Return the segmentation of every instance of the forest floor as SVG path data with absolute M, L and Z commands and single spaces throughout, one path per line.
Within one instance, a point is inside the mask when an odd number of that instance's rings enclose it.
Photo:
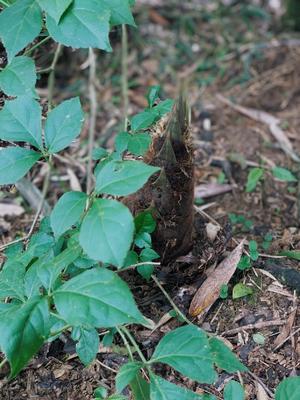
M 217 237 L 203 243 L 196 238 L 193 253 L 158 271 L 158 277 L 166 290 L 186 316 L 194 293 L 216 265 L 236 247 L 236 243 L 246 238 L 246 250 L 250 240 L 257 242 L 259 256 L 248 269 L 236 271 L 228 286 L 228 296 L 216 301 L 207 313 L 193 321 L 205 330 L 222 338 L 252 373 L 235 376 L 222 372 L 215 386 L 198 385 L 183 378 L 166 366 L 160 372 L 172 381 L 183 384 L 200 393 L 204 390 L 220 399 L 224 384 L 233 377 L 245 384 L 247 399 L 265 400 L 273 398 L 275 388 L 283 378 L 300 374 L 300 314 L 299 310 L 300 272 L 299 261 L 278 254 L 286 250 L 300 250 L 300 169 L 296 157 L 300 152 L 300 35 L 282 30 L 278 20 L 267 10 L 239 5 L 217 9 L 211 4 L 198 11 L 165 6 L 157 2 L 158 6 L 139 6 L 137 20 L 139 28 L 129 33 L 129 80 L 130 114 L 146 106 L 145 95 L 150 85 L 161 84 L 163 96 L 175 98 L 179 76 L 190 76 L 189 99 L 192 109 L 192 129 L 195 152 L 196 184 L 195 195 L 197 222 L 206 229 L 208 224 L 218 227 Z M 43 350 L 17 378 L 10 382 L 0 381 L 0 396 L 1 400 L 46 399 L 91 400 L 96 387 L 101 385 L 111 391 L 114 373 L 127 358 L 122 348 L 100 348 L 96 361 L 85 369 L 76 356 L 74 343 L 65 335 Z M 120 66 L 120 36 L 117 31 L 113 34 L 114 54 L 98 56 L 98 100 L 97 145 L 111 147 L 121 121 Z M 139 307 L 151 320 L 162 323 L 155 331 L 138 330 L 134 333 L 146 354 L 150 355 L 161 336 L 180 322 L 168 315 L 171 306 L 157 287 L 129 274 L 128 280 L 134 283 L 134 293 Z M 52 178 L 48 201 L 50 205 L 67 189 L 77 190 L 84 187 L 87 132 L 85 128 L 81 141 L 55 161 L 56 171 Z M 88 105 L 87 74 L 84 63 L 86 52 L 75 60 L 75 53 L 66 52 L 59 65 L 55 98 L 59 100 L 79 92 Z M 0 215 L 1 244 L 7 243 L 30 228 L 34 213 L 19 193 L 12 190 L 0 193 L 1 204 L 13 204 L 23 207 L 22 215 Z M 262 168 L 266 172 L 253 191 L 246 192 L 247 177 L 251 168 Z M 274 177 L 271 172 L 274 167 L 287 168 L 297 179 L 292 182 L 284 182 Z M 241 282 L 250 294 L 232 299 L 233 287 Z M 45 172 L 41 169 L 32 172 L 32 181 L 40 188 Z M 44 65 L 52 55 L 40 54 L 37 62 Z M 41 80 L 40 96 L 46 96 Z M 253 108 L 268 114 L 253 112 Z

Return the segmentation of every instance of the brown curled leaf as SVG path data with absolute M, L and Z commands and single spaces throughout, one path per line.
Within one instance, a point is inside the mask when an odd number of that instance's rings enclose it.
M 221 288 L 223 284 L 228 284 L 236 269 L 242 254 L 244 245 L 244 239 L 216 268 L 208 277 L 197 291 L 192 300 L 189 310 L 189 314 L 194 317 L 202 315 L 206 311 L 212 306 L 219 297 Z

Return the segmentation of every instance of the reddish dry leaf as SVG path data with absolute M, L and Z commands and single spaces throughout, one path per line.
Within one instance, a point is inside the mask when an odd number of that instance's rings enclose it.
M 169 21 L 154 9 L 150 9 L 149 12 L 149 18 L 155 23 L 164 27 L 168 26 L 169 25 Z
M 228 284 L 235 271 L 242 254 L 245 240 L 243 240 L 217 267 L 208 277 L 196 293 L 191 303 L 189 310 L 189 314 L 194 317 L 202 315 L 205 312 L 212 306 L 219 297 L 221 288 L 223 284 Z

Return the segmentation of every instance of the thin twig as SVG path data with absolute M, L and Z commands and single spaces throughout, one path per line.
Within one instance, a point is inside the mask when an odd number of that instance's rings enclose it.
M 58 44 L 56 49 L 52 63 L 50 67 L 50 72 L 48 80 L 48 112 L 51 111 L 52 107 L 53 94 L 55 82 L 55 70 L 59 57 L 62 48 L 62 44 Z
M 121 269 L 116 272 L 120 273 L 128 270 L 134 269 L 140 266 L 147 265 L 159 266 L 162 264 L 159 262 L 152 262 L 148 261 L 150 262 L 142 262 L 135 264 L 129 266 Z
M 102 367 L 106 369 L 115 374 L 119 373 L 118 372 L 118 371 L 108 366 L 97 359 L 95 361 Z
M 286 321 L 278 320 L 273 320 L 269 321 L 264 321 L 258 322 L 254 324 L 250 324 L 246 325 L 236 328 L 226 331 L 222 333 L 222 336 L 228 336 L 236 334 L 243 331 L 248 330 L 259 329 L 272 326 L 279 326 L 284 325 Z
M 41 46 L 41 45 L 45 43 L 50 39 L 51 39 L 51 36 L 48 36 L 44 38 L 39 42 L 31 48 L 24 52 L 24 55 L 28 55 L 37 48 Z
M 128 109 L 129 105 L 128 88 L 128 41 L 127 28 L 125 24 L 123 24 L 122 27 L 122 87 L 123 107 L 124 129 L 126 131 L 127 131 L 128 119 Z
M 151 277 L 162 292 L 165 296 L 174 309 L 177 313 L 187 324 L 192 325 L 192 322 L 184 315 L 173 301 L 169 295 L 165 290 L 158 280 L 155 275 L 151 275 Z
M 261 385 L 264 389 L 272 398 L 274 397 L 274 393 L 269 389 L 259 377 L 250 371 L 248 371 L 248 374 L 255 380 L 261 384 Z
M 97 103 L 96 86 L 95 88 L 96 76 L 96 55 L 93 49 L 91 47 L 89 50 L 89 92 L 90 108 L 89 129 L 88 152 L 88 156 L 87 179 L 87 185 L 86 190 L 87 194 L 90 194 L 92 189 L 92 153 L 94 146 L 96 126 L 97 108 L 98 108 Z

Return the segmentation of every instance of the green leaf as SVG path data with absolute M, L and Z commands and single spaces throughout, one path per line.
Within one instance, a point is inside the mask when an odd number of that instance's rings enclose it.
M 160 256 L 157 252 L 150 248 L 147 248 L 141 251 L 140 257 L 141 261 L 145 261 L 145 262 L 154 260 L 159 258 Z
M 124 365 L 120 368 L 116 377 L 116 388 L 117 392 L 122 392 L 124 388 L 132 382 L 135 378 L 138 372 L 141 368 L 144 365 L 140 362 L 129 362 Z
M 103 3 L 96 0 L 74 0 L 72 4 L 63 16 L 58 25 L 50 15 L 47 15 L 46 22 L 47 29 L 52 37 L 58 42 L 66 46 L 70 46 L 76 48 L 90 48 L 88 47 L 98 48 L 107 51 L 111 51 L 111 47 L 109 41 L 110 19 L 111 15 L 110 12 Z
M 131 381 L 130 386 L 132 392 L 134 396 L 134 399 L 145 400 L 150 400 L 150 385 L 142 376 L 140 372 L 138 372 L 134 380 Z
M 166 114 L 167 113 L 171 112 L 172 108 L 174 104 L 174 100 L 170 99 L 168 99 L 161 102 L 156 106 L 153 109 L 153 110 L 160 118 Z
M 40 348 L 48 336 L 49 330 L 49 320 L 50 316 L 49 312 L 48 301 L 47 297 L 34 297 L 18 308 L 18 310 L 14 310 L 14 312 L 6 314 L 5 317 L 0 320 L 0 329 L 1 333 L 0 338 L 0 347 L 5 354 L 11 366 L 10 378 L 14 378 L 20 371 L 36 353 Z
M 231 381 L 227 383 L 224 389 L 224 400 L 244 400 L 245 398 L 244 390 L 240 383 L 236 381 L 232 380 Z
M 44 286 L 46 290 L 52 289 L 54 285 L 56 280 L 59 276 L 61 272 L 71 264 L 80 254 L 81 250 L 79 246 L 75 247 L 73 246 L 66 249 L 59 254 L 51 260 L 40 263 L 37 271 L 39 279 L 40 279 Z
M 253 191 L 256 187 L 258 183 L 263 176 L 264 174 L 264 170 L 261 168 L 252 168 L 249 173 L 248 175 L 246 188 L 246 192 L 248 193 Z
M 49 153 L 56 153 L 62 150 L 71 144 L 72 141 L 79 135 L 84 119 L 84 115 L 81 106 L 79 98 L 75 97 L 62 103 L 52 111 L 48 115 L 45 126 L 45 143 Z
M 140 161 L 133 161 L 124 161 L 120 162 L 116 161 L 112 161 L 106 164 L 97 175 L 96 184 L 96 189 L 98 193 L 102 193 L 119 196 L 125 196 L 135 192 L 139 189 L 146 183 L 150 176 L 159 170 L 159 168 L 148 165 Z
M 239 283 L 234 286 L 233 291 L 232 298 L 235 299 L 236 299 L 247 296 L 253 293 L 253 292 L 252 288 L 251 288 L 246 285 L 242 283 Z
M 131 120 L 131 128 L 133 132 L 135 132 L 149 128 L 155 121 L 157 118 L 157 114 L 151 110 L 147 110 L 134 116 Z
M 125 282 L 116 275 L 118 274 L 106 269 L 98 267 L 84 272 L 71 279 L 54 292 L 54 299 L 55 305 L 58 311 L 69 324 L 74 325 L 87 325 L 97 327 L 112 327 L 126 323 L 145 323 L 144 318 L 138 309 L 135 303 L 130 290 Z
M 138 263 L 138 256 L 136 252 L 131 250 L 127 253 L 126 259 L 125 259 L 123 267 L 128 267 Z
M 38 275 L 38 270 L 40 266 L 40 264 L 44 262 L 45 258 L 41 258 L 36 261 L 30 266 L 26 272 L 24 279 L 24 288 L 26 297 L 29 298 L 40 295 L 40 289 L 43 285 L 42 281 L 41 280 Z M 52 257 L 48 255 L 45 260 L 53 258 L 53 255 Z
M 253 261 L 256 261 L 259 257 L 258 249 L 258 245 L 256 241 L 252 240 L 250 241 L 249 242 L 249 248 L 250 256 Z
M 41 8 L 49 15 L 54 19 L 57 24 L 58 24 L 63 14 L 71 4 L 73 0 L 37 0 Z
M 146 232 L 149 233 L 153 233 L 156 227 L 156 222 L 153 217 L 151 212 L 149 211 L 145 211 L 140 213 L 135 217 L 134 221 L 135 225 L 136 233 L 139 234 Z
M 14 56 L 27 45 L 34 40 L 36 36 L 40 33 L 42 26 L 42 18 L 41 11 L 35 0 L 18 0 L 12 5 L 3 10 L 0 15 L 0 37 L 6 49 L 8 56 L 8 60 L 11 61 Z
M 121 132 L 116 136 L 115 143 L 116 150 L 118 153 L 122 153 L 127 150 L 129 141 L 131 136 L 128 132 Z
M 97 331 L 93 328 L 90 329 L 82 328 L 80 330 L 80 336 L 79 340 L 76 344 L 76 351 L 82 363 L 87 366 L 95 359 L 98 352 L 99 344 L 99 336 Z
M 222 284 L 221 288 L 220 289 L 220 298 L 222 299 L 226 299 L 228 296 L 228 285 L 226 284 Z
M 33 90 L 37 79 L 35 66 L 34 62 L 30 57 L 23 56 L 13 58 L 11 62 L 4 69 L 0 74 L 0 86 L 3 91 L 9 96 L 30 95 L 34 94 Z
M 252 337 L 255 343 L 256 343 L 260 345 L 264 345 L 266 340 L 265 336 L 260 333 L 256 333 L 252 335 Z
M 41 154 L 34 151 L 23 148 L 15 147 L 8 147 L 0 149 L 0 185 L 14 184 L 24 176 L 41 157 Z
M 128 24 L 129 25 L 135 26 L 135 23 L 131 12 L 130 7 L 128 0 L 102 0 L 103 4 L 110 10 L 111 14 L 111 24 L 114 25 Z
M 209 339 L 209 343 L 213 356 L 214 362 L 219 368 L 224 370 L 229 373 L 234 373 L 238 371 L 247 371 L 248 369 L 242 364 L 231 350 L 220 340 L 216 338 Z
M 134 243 L 137 247 L 142 248 L 151 248 L 152 244 L 152 239 L 150 234 L 146 232 L 144 232 L 136 234 L 134 241 Z
M 42 149 L 42 139 L 41 116 L 41 109 L 39 103 L 33 99 L 26 96 L 22 96 L 14 100 L 6 101 L 4 108 L 0 111 L 0 124 L 1 126 L 0 139 L 9 141 L 22 142 L 27 142 L 40 149 Z
M 298 260 L 300 261 L 300 251 L 298 250 L 284 250 L 279 253 L 279 255 L 288 257 L 289 258 L 293 259 Z
M 94 397 L 96 397 L 96 400 L 101 399 L 105 399 L 107 396 L 107 389 L 103 387 L 97 387 L 99 388 L 95 389 L 94 393 Z
M 296 377 L 290 377 L 283 380 L 278 386 L 275 393 L 275 400 L 297 400 L 299 399 L 300 387 L 300 377 L 298 376 Z
M 85 193 L 79 192 L 69 192 L 61 196 L 54 208 L 51 214 L 50 218 L 51 222 L 51 226 L 56 237 L 59 237 L 80 220 L 80 218 L 84 211 L 87 201 L 87 197 Z
M 156 99 L 159 97 L 160 87 L 159 85 L 154 85 L 149 88 L 147 95 L 147 99 L 149 108 L 152 108 L 154 104 Z
M 147 262 L 151 261 L 160 257 L 158 253 L 156 253 L 153 249 L 149 248 L 144 248 L 140 254 L 140 261 L 143 262 Z M 138 273 L 145 278 L 145 279 L 149 281 L 154 271 L 154 266 L 152 265 L 142 265 L 137 268 Z
M 153 400 L 179 400 L 177 399 L 184 400 L 204 400 L 204 396 L 198 395 L 187 389 L 176 385 L 156 375 L 151 374 L 150 387 L 150 399 Z M 206 398 L 208 400 L 213 400 L 215 399 L 214 395 Z
M 188 325 L 176 329 L 166 334 L 161 340 L 157 346 L 153 355 L 150 361 L 152 363 L 160 362 L 165 363 L 171 366 L 179 372 L 193 380 L 203 383 L 213 383 L 217 377 L 213 367 L 213 356 L 211 352 L 208 339 L 204 331 L 197 327 Z
M 22 301 L 24 300 L 24 286 L 23 281 L 25 274 L 25 267 L 20 263 L 14 262 L 12 261 L 5 264 L 5 265 L 0 273 L 0 299 L 5 299 L 3 298 L 9 297 L 18 299 Z
M 280 167 L 276 167 L 272 169 L 272 173 L 274 177 L 280 180 L 288 182 L 296 182 L 297 180 L 297 178 L 287 169 Z
M 34 258 L 43 256 L 47 253 L 53 248 L 55 244 L 53 236 L 50 235 L 43 232 L 38 232 L 33 235 L 32 236 L 30 242 L 26 251 L 19 257 L 19 261 L 23 263 L 24 265 L 28 265 Z M 45 257 L 43 259 L 45 262 Z
M 20 306 L 20 304 L 18 302 L 17 304 L 13 303 L 0 303 L 0 317 L 1 321 L 4 317 L 5 319 L 6 314 L 11 314 L 17 310 Z
M 251 268 L 251 258 L 249 256 L 243 255 L 242 256 L 237 266 L 238 269 L 242 270 L 246 270 Z
M 109 154 L 107 150 L 101 147 L 99 148 L 93 149 L 92 154 L 92 159 L 95 160 L 100 160 L 104 158 Z
M 136 133 L 138 134 L 129 135 L 128 147 L 128 151 L 133 154 L 137 156 L 143 156 L 147 151 L 150 145 L 152 140 L 150 135 L 148 134 L 150 133 Z
M 84 219 L 81 226 L 79 239 L 81 245 L 90 258 L 105 263 L 109 263 L 119 267 L 123 266 L 124 261 L 132 243 L 134 228 L 133 218 L 128 208 L 119 202 L 114 200 L 102 199 L 96 199 Z
M 152 265 L 141 265 L 137 267 L 137 269 L 138 273 L 145 279 L 148 281 L 150 280 L 152 275 L 154 271 L 154 266 Z

